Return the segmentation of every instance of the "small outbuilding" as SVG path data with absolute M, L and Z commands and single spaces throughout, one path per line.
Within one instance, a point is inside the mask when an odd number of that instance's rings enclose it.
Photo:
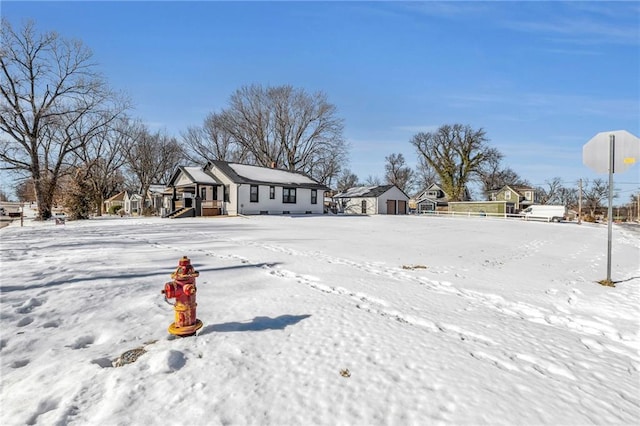
M 338 213 L 349 214 L 373 215 L 378 214 L 403 215 L 407 213 L 407 209 L 409 198 L 398 186 L 392 185 L 365 186 L 354 187 L 334 195 L 333 197 Z

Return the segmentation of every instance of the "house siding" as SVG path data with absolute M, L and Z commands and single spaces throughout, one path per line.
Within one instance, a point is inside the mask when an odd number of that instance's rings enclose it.
M 238 185 L 234 184 L 225 174 L 219 173 L 214 167 L 211 171 L 215 178 L 219 180 L 224 186 L 218 186 L 217 199 L 223 201 L 223 213 L 232 216 L 236 216 L 240 213 L 237 208 L 241 205 L 238 202 L 239 197 L 238 190 Z M 224 198 L 225 186 L 228 193 L 228 203 Z M 249 199 L 247 194 L 247 196 L 247 202 Z
M 296 189 L 296 203 L 283 203 L 283 188 L 290 186 L 267 185 L 258 185 L 258 202 L 250 202 L 250 184 L 237 185 L 237 191 L 240 210 L 240 214 L 248 215 L 269 214 L 283 214 L 283 212 L 289 212 L 289 214 L 305 214 L 310 211 L 313 214 L 322 214 L 325 210 L 322 202 L 323 194 L 323 190 L 317 190 L 317 204 L 311 204 L 311 189 L 307 188 L 291 186 L 291 187 Z M 274 199 L 269 199 L 271 186 L 275 186 L 275 195 Z
M 324 209 L 323 201 L 324 195 L 324 189 L 316 189 L 317 203 L 311 205 L 311 188 L 295 185 L 288 185 L 269 183 L 262 184 L 238 183 L 233 182 L 226 174 L 214 166 L 209 171 L 228 189 L 229 201 L 224 203 L 225 214 L 232 216 L 240 215 L 281 214 L 288 212 L 292 214 L 324 214 Z M 296 203 L 283 203 L 283 189 L 286 187 L 296 188 Z M 253 185 L 258 186 L 258 202 L 251 202 L 250 192 Z M 275 198 L 270 200 L 270 189 L 273 185 L 275 189 Z M 218 200 L 224 200 L 222 186 L 217 195 Z
M 368 215 L 373 214 L 377 214 L 378 205 L 375 198 L 371 197 L 354 197 L 356 198 L 342 199 L 338 202 L 340 210 L 345 214 L 366 214 Z M 363 213 L 362 205 L 364 201 L 365 205 L 365 210 Z

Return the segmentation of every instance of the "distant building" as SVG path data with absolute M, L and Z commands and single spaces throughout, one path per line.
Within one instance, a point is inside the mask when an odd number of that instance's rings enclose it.
M 422 213 L 430 211 L 445 211 L 448 209 L 448 205 L 450 201 L 450 196 L 443 190 L 439 184 L 433 183 L 415 197 L 416 209 L 416 213 Z M 465 186 L 463 197 L 463 199 L 458 201 L 468 201 L 472 199 L 467 188 Z
M 501 188 L 491 191 L 489 194 L 490 201 L 503 201 L 512 205 L 511 210 L 506 212 L 511 214 L 517 213 L 533 204 L 539 204 L 539 197 L 536 190 L 533 188 L 524 186 L 506 185 Z
M 383 185 L 379 186 L 366 186 L 354 187 L 334 195 L 333 199 L 339 213 L 350 214 L 359 214 L 368 215 L 383 214 L 398 215 L 407 214 L 407 209 L 409 198 L 401 189 L 394 185 Z

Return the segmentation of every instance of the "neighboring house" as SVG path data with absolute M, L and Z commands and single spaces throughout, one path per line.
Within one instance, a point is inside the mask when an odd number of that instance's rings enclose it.
M 130 194 L 125 191 L 123 209 L 125 214 L 135 216 L 141 215 L 143 207 L 143 197 L 138 194 Z
M 118 206 L 122 209 L 124 207 L 124 203 L 126 192 L 127 191 L 123 191 L 111 197 L 104 201 L 104 208 L 106 213 L 111 213 L 113 207 Z
M 518 213 L 522 210 L 533 204 L 537 204 L 539 202 L 538 195 L 535 189 L 530 187 L 505 185 L 505 186 L 499 189 L 489 192 L 490 201 L 504 201 L 513 205 L 513 211 L 509 211 L 506 213 Z
M 389 214 L 393 215 L 402 214 L 407 214 L 407 208 L 409 197 L 395 185 L 384 185 L 380 186 L 365 186 L 355 187 L 339 193 L 333 196 L 335 202 L 339 213 L 371 215 L 376 214 Z
M 445 211 L 447 210 L 450 199 L 449 195 L 443 190 L 439 184 L 433 183 L 415 197 L 416 209 L 417 213 L 421 213 L 431 211 Z M 471 200 L 470 192 L 465 186 L 463 199 L 457 201 L 467 201 Z
M 167 186 L 160 184 L 154 184 L 150 185 L 145 207 L 149 207 L 153 215 L 164 215 L 164 201 L 165 195 L 171 194 L 167 190 Z
M 172 213 L 182 207 L 185 216 L 187 208 L 193 216 L 211 216 L 221 214 L 232 215 L 283 214 L 324 214 L 324 193 L 330 189 L 302 173 L 271 168 L 219 161 L 213 161 L 202 167 L 179 167 L 168 184 L 172 189 Z

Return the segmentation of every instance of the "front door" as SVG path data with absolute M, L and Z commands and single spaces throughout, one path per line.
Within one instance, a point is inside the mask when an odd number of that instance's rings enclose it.
M 367 214 L 367 204 L 366 200 L 362 200 L 361 203 L 361 213 L 363 214 Z

